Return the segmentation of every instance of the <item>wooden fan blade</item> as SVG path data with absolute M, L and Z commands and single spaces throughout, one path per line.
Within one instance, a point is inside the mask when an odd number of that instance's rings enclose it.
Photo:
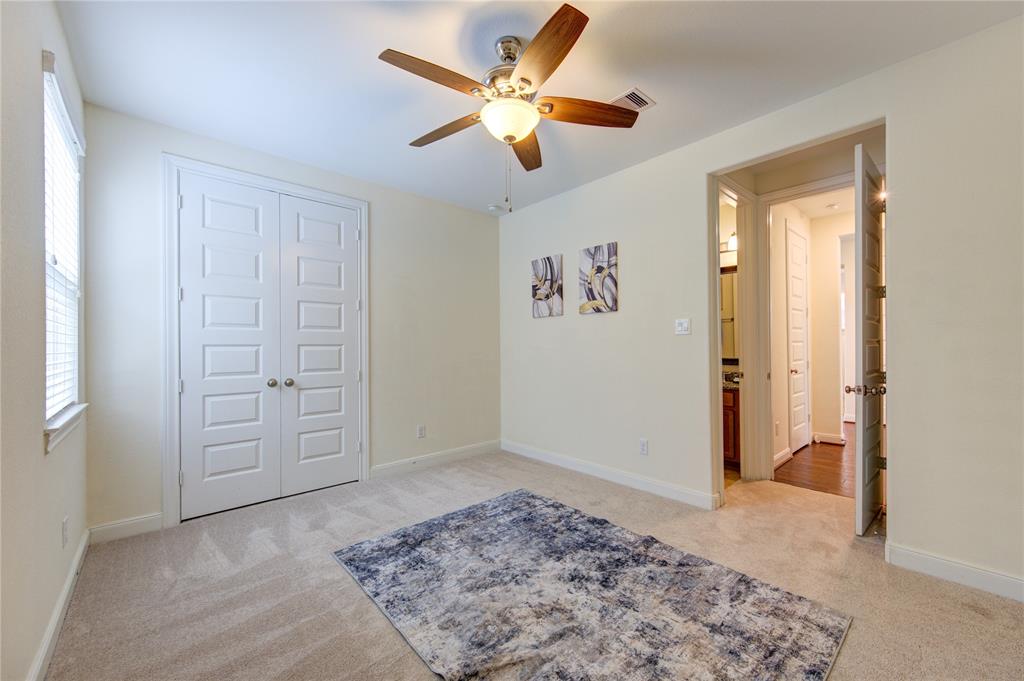
M 480 122 L 480 117 L 479 113 L 474 113 L 451 122 L 411 142 L 409 146 L 422 147 L 456 133 L 472 126 Z
M 633 110 L 601 102 L 581 99 L 558 97 L 542 97 L 537 99 L 535 103 L 542 117 L 558 121 L 597 126 L 628 128 L 633 126 L 638 116 L 638 112 Z
M 589 20 L 587 16 L 572 6 L 565 4 L 547 21 L 523 53 L 512 74 L 511 83 L 515 86 L 522 80 L 530 82 L 521 86 L 523 92 L 530 93 L 537 91 L 561 63 L 577 41 Z
M 379 55 L 379 59 L 416 75 L 475 97 L 474 89 L 482 93 L 489 89 L 479 82 L 435 64 L 426 61 L 391 49 L 387 49 Z
M 526 171 L 531 171 L 541 167 L 542 163 L 540 149 L 538 140 L 534 131 L 528 136 L 522 140 L 513 144 L 513 150 Z

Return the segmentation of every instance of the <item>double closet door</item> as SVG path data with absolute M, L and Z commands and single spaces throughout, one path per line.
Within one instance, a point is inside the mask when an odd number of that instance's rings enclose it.
M 179 175 L 179 299 L 181 515 L 184 519 L 355 480 L 359 478 L 360 364 L 358 297 L 359 210 L 319 202 L 184 171 Z

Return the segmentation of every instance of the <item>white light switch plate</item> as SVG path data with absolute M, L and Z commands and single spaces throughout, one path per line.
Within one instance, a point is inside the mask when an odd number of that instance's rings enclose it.
M 686 318 L 682 319 L 675 319 L 675 335 L 688 335 L 691 333 L 690 322 L 690 318 Z

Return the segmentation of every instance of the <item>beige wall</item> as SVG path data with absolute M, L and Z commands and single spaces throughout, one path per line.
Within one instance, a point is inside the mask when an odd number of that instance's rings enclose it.
M 840 313 L 841 265 L 840 236 L 854 233 L 854 214 L 850 212 L 810 220 L 810 281 L 812 289 L 810 351 L 812 369 L 811 380 L 812 434 L 827 441 L 834 441 L 842 437 L 843 397 L 843 379 Z
M 0 135 L 2 187 L 0 194 L 0 453 L 0 516 L 2 541 L 0 573 L 1 628 L 0 679 L 22 679 L 39 668 L 45 632 L 73 566 L 73 560 L 86 535 L 85 488 L 85 426 L 81 423 L 48 455 L 44 446 L 44 234 L 42 92 L 41 51 L 54 51 L 59 81 L 76 127 L 81 130 L 81 99 L 56 8 L 52 3 L 5 3 L 0 4 L 2 31 L 2 65 L 0 104 Z M 69 519 L 69 541 L 62 547 L 61 524 L 65 514 Z
M 1019 18 L 501 218 L 502 438 L 631 474 L 648 476 L 705 494 L 712 494 L 709 347 L 715 336 L 709 318 L 708 174 L 884 118 L 886 123 L 889 241 L 889 504 L 888 533 L 892 544 L 1017 577 L 1024 576 L 1024 435 L 1021 424 L 1024 359 L 1022 244 L 1022 23 Z M 618 313 L 578 316 L 575 278 L 567 278 L 565 317 L 533 321 L 526 293 L 530 258 L 565 253 L 565 271 L 575 272 L 578 248 L 612 240 L 620 244 L 621 307 Z M 692 317 L 693 336 L 673 336 L 672 319 Z M 991 376 L 1008 376 L 993 401 Z M 650 437 L 650 455 L 638 455 L 639 437 Z M 998 339 L 994 348 L 981 346 L 982 339 Z M 999 527 L 999 534 L 977 531 L 980 527 Z
M 161 374 L 162 152 L 168 152 L 369 201 L 371 466 L 498 439 L 498 400 L 497 221 L 491 217 L 158 125 L 89 105 L 85 114 L 90 146 L 86 202 L 88 271 L 86 282 L 89 399 L 93 403 L 89 425 L 89 518 L 92 525 L 161 511 Z M 416 440 L 415 425 L 426 424 L 428 437 Z
M 772 424 L 773 455 L 777 465 L 787 459 L 793 453 L 790 442 L 790 412 L 788 287 L 787 230 L 792 229 L 804 237 L 810 250 L 810 220 L 792 203 L 783 203 L 771 207 L 769 246 L 770 318 L 771 336 L 770 340 Z M 817 294 L 809 279 L 808 286 L 808 322 L 813 324 L 813 305 Z M 815 369 L 812 361 L 809 367 L 809 379 L 813 382 Z M 815 342 L 810 328 L 807 341 L 811 344 Z M 813 404 L 809 403 L 808 408 L 813 416 Z M 808 274 L 813 276 L 808 265 Z

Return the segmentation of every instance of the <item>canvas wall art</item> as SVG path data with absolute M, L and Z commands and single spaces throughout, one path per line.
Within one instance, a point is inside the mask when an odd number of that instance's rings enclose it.
M 532 309 L 534 318 L 561 316 L 563 312 L 563 293 L 562 254 L 532 260 Z
M 616 311 L 618 307 L 617 299 L 618 289 L 617 241 L 580 250 L 579 277 L 580 305 L 578 310 L 582 314 L 603 313 Z

